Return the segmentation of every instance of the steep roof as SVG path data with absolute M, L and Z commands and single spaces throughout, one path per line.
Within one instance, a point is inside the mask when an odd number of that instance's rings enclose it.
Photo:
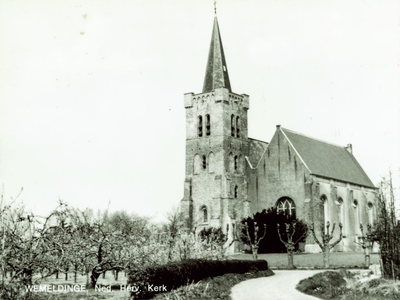
M 259 163 L 263 157 L 268 147 L 268 143 L 266 142 L 250 138 L 248 138 L 249 148 L 249 155 L 247 159 L 252 169 L 257 168 Z
M 284 128 L 280 128 L 281 132 L 286 136 L 308 168 L 311 173 L 317 175 L 342 181 L 356 184 L 362 186 L 375 188 L 375 187 L 354 156 L 344 147 L 332 144 L 300 134 Z
M 215 90 L 215 88 L 227 88 L 230 92 L 231 90 L 227 66 L 226 62 L 221 38 L 218 24 L 217 17 L 215 16 L 210 46 L 208 58 L 207 63 L 206 72 L 203 87 L 203 93 L 211 92 Z

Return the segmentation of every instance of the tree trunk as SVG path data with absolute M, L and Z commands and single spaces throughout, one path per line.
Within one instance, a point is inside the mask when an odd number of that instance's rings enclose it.
M 114 276 L 115 281 L 117 281 L 118 280 L 118 276 L 119 272 L 120 271 L 116 270 L 115 269 Z
M 89 274 L 90 273 L 86 272 L 86 286 L 89 286 L 90 281 L 89 280 Z
M 56 279 L 59 279 L 59 272 L 60 271 L 56 270 L 56 274 L 54 275 L 56 275 Z
M 368 269 L 370 265 L 370 247 L 366 247 L 364 250 L 365 254 L 365 263 Z
M 293 254 L 294 256 L 293 251 L 288 251 L 288 268 L 290 269 L 294 269 L 293 256 Z
M 68 272 L 65 272 L 65 279 L 67 282 L 68 278 Z
M 329 262 L 329 255 L 330 251 L 329 246 L 325 246 L 325 248 L 323 252 L 324 266 L 325 268 L 329 268 L 330 263 Z
M 97 281 L 101 273 L 97 273 L 97 272 L 93 270 L 91 275 L 90 276 L 91 283 L 90 288 L 95 288 Z
M 102 277 L 104 280 L 106 276 L 106 272 L 103 272 Z
M 253 245 L 252 248 L 252 252 L 253 260 L 257 260 L 258 258 L 258 251 Z
M 74 273 L 74 283 L 77 283 L 77 270 L 75 270 Z

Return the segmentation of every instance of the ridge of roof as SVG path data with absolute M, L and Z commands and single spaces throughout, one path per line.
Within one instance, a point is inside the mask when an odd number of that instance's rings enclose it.
M 341 145 L 330 142 L 317 138 L 315 138 L 311 136 L 301 133 L 291 130 L 286 128 L 280 127 L 281 130 L 284 130 L 292 133 L 295 134 L 302 136 L 327 144 L 338 147 L 343 148 L 344 148 L 345 150 L 346 146 Z

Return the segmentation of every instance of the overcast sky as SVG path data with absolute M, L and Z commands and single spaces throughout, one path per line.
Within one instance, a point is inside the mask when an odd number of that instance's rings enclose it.
M 213 0 L 88 0 L 84 1 L 38 0 L 0 0 L 0 184 L 4 184 L 6 200 L 24 188 L 21 198 L 28 207 L 43 215 L 54 208 L 58 198 L 80 208 L 105 209 L 111 199 L 111 210 L 124 209 L 161 220 L 170 208 L 178 205 L 183 196 L 185 152 L 185 111 L 183 105 L 183 94 L 188 92 L 201 93 L 214 16 Z M 354 154 L 374 183 L 391 168 L 398 171 L 400 164 L 400 1 L 245 0 L 219 0 L 217 4 L 218 19 L 233 92 L 250 94 L 249 137 L 270 141 L 277 125 L 340 145 L 353 144 Z

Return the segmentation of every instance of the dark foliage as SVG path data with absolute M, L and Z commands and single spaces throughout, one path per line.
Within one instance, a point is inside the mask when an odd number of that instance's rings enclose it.
M 275 208 L 269 208 L 268 210 L 264 210 L 255 214 L 252 218 L 248 217 L 248 218 L 242 220 L 243 226 L 246 222 L 249 226 L 249 232 L 253 240 L 254 234 L 254 221 L 256 221 L 259 227 L 259 235 L 263 236 L 264 230 L 263 224 L 267 224 L 266 231 L 266 235 L 264 239 L 260 241 L 258 252 L 261 253 L 282 253 L 286 252 L 286 248 L 284 244 L 280 242 L 277 230 L 277 225 L 279 222 L 283 240 L 286 236 L 283 232 L 285 227 L 285 223 L 289 223 L 295 220 L 296 222 L 295 233 L 293 237 L 293 241 L 297 241 L 307 230 L 307 226 L 303 221 L 299 220 L 294 217 L 287 216 L 282 213 L 278 214 Z M 243 227 L 242 232 L 242 236 L 241 238 L 244 243 L 247 244 L 247 238 L 243 236 L 245 234 L 245 230 Z M 299 242 L 305 242 L 305 237 L 299 240 Z M 299 248 L 298 242 L 296 245 L 296 252 Z
M 173 262 L 160 266 L 153 266 L 142 269 L 133 269 L 129 272 L 128 277 L 127 285 L 140 287 L 138 292 L 132 292 L 131 296 L 135 298 L 151 298 L 156 292 L 148 288 L 149 286 L 153 287 L 158 286 L 165 286 L 167 291 L 170 291 L 188 283 L 197 282 L 203 279 L 223 275 L 227 273 L 241 273 L 251 272 L 268 269 L 268 263 L 264 260 L 255 261 L 233 260 L 220 261 L 198 260 L 183 260 L 185 261 Z
M 225 243 L 226 241 L 226 237 L 221 228 L 207 227 L 209 228 L 204 228 L 200 231 L 199 236 L 202 241 L 206 241 L 209 243 Z
M 301 280 L 295 288 L 306 294 L 312 295 L 322 299 L 337 299 L 346 292 L 346 282 L 342 275 L 337 272 L 331 271 L 326 271 L 328 272 L 319 273 L 311 277 Z

